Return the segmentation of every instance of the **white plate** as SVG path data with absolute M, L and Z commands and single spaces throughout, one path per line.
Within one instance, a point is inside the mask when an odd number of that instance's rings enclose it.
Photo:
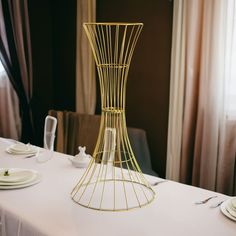
M 0 186 L 13 186 L 24 185 L 34 181 L 37 177 L 37 173 L 35 172 L 32 176 L 32 177 L 26 180 L 20 182 L 12 183 L 4 183 L 0 182 Z
M 24 181 L 28 179 L 32 178 L 33 174 L 34 176 L 35 171 L 34 171 L 27 169 L 12 168 L 8 169 L 7 168 L 5 168 L 0 169 L 0 183 L 4 183 L 7 184 L 12 183 L 16 183 Z M 7 169 L 9 173 L 9 175 L 8 176 L 4 176 L 4 174 Z
M 234 221 L 236 221 L 236 217 L 232 216 L 228 211 L 227 208 L 226 208 L 229 203 L 230 203 L 231 199 L 229 199 L 225 201 L 221 204 L 220 208 L 222 213 L 226 216 Z
M 235 197 L 234 198 L 233 197 L 231 201 L 232 207 L 235 211 L 236 209 L 236 197 Z
M 6 186 L 4 185 L 0 185 L 0 190 L 6 190 L 15 189 L 28 187 L 36 184 L 40 182 L 42 177 L 40 173 L 36 172 L 35 176 L 29 181 L 22 182 L 21 184 L 15 185 L 10 185 Z
M 12 150 L 11 148 L 7 148 L 6 151 L 7 153 L 17 155 L 21 155 L 36 154 L 37 153 L 37 149 L 32 149 L 28 151 L 21 152 Z
M 23 144 L 14 144 L 12 145 L 6 149 L 6 153 L 7 152 L 11 154 L 18 155 L 33 154 L 36 154 L 38 150 L 39 149 L 35 146 Z
M 230 199 L 229 203 L 226 205 L 226 209 L 232 216 L 236 218 L 236 209 L 235 211 L 233 204 L 232 203 L 233 197 L 232 199 Z

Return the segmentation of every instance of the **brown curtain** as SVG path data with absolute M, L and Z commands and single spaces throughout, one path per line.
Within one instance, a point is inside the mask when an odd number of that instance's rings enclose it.
M 83 22 L 96 22 L 96 0 L 77 0 L 77 28 L 76 51 L 76 110 L 78 113 L 89 114 L 94 114 L 96 106 L 96 77 L 95 62 L 93 57 L 91 48 L 89 44 L 89 41 L 87 37 L 83 28 Z
M 0 58 L 4 67 L 13 86 L 19 99 L 20 111 L 22 127 L 21 141 L 25 142 L 33 142 L 33 127 L 30 103 L 32 95 L 32 68 L 31 47 L 29 26 L 28 7 L 28 0 L 1 0 L 0 3 Z M 4 119 L 4 114 L 1 114 L 1 118 Z

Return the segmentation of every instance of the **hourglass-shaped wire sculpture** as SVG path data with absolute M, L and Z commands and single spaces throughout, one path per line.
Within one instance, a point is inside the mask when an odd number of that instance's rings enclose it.
M 142 207 L 150 203 L 155 198 L 155 193 L 148 182 L 145 178 L 136 160 L 130 144 L 127 131 L 125 113 L 126 85 L 129 68 L 134 49 L 143 26 L 143 23 L 84 23 L 84 28 L 92 49 L 96 64 L 99 77 L 101 97 L 101 111 L 102 109 L 100 128 L 96 145 L 90 162 L 84 174 L 77 185 L 74 188 L 71 194 L 73 200 L 82 206 L 93 209 L 109 211 L 119 211 Z

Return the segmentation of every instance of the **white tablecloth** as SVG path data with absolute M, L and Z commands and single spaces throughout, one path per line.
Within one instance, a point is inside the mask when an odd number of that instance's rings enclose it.
M 0 168 L 11 168 L 15 167 L 35 169 L 41 173 L 43 177 L 41 182 L 33 186 L 21 189 L 9 190 L 0 190 L 0 196 L 1 236 L 30 236 L 35 235 L 40 236 L 44 235 L 59 236 L 79 236 L 77 235 L 90 236 L 96 235 L 107 236 L 144 235 L 179 236 L 190 235 L 232 236 L 236 236 L 236 223 L 228 219 L 221 213 L 219 208 L 211 209 L 209 206 L 223 199 L 228 199 L 228 196 L 170 181 L 158 185 L 153 187 L 157 194 L 156 199 L 149 205 L 140 209 L 133 210 L 126 212 L 107 212 L 92 210 L 82 207 L 71 200 L 70 193 L 80 177 L 83 173 L 83 169 L 74 168 L 68 160 L 68 156 L 55 152 L 51 160 L 41 164 L 36 162 L 35 158 L 23 159 L 6 153 L 5 149 L 9 144 L 0 138 Z M 219 196 L 203 205 L 194 205 L 194 201 L 202 199 L 215 194 Z M 146 176 L 150 181 L 159 180 L 156 177 Z M 45 151 L 39 155 L 49 155 L 49 151 Z

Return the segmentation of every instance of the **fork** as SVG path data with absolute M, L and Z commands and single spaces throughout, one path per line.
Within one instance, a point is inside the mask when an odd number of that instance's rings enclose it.
M 36 154 L 32 154 L 30 155 L 23 157 L 25 158 L 30 158 L 36 156 Z
M 38 146 L 37 149 L 36 153 L 31 154 L 24 157 L 25 158 L 38 157 L 40 150 Z M 27 145 L 28 145 L 28 144 L 27 143 Z
M 219 201 L 221 202 L 217 202 L 217 203 L 210 206 L 210 208 L 216 208 L 220 206 L 224 201 Z
M 195 203 L 196 205 L 208 203 L 207 202 L 212 199 L 218 197 L 216 196 L 217 195 L 213 196 L 207 198 L 203 200 L 197 201 Z
M 151 186 L 156 186 L 162 183 L 164 183 L 168 181 L 166 180 L 160 180 L 162 181 L 157 181 L 153 183 L 150 183 Z

